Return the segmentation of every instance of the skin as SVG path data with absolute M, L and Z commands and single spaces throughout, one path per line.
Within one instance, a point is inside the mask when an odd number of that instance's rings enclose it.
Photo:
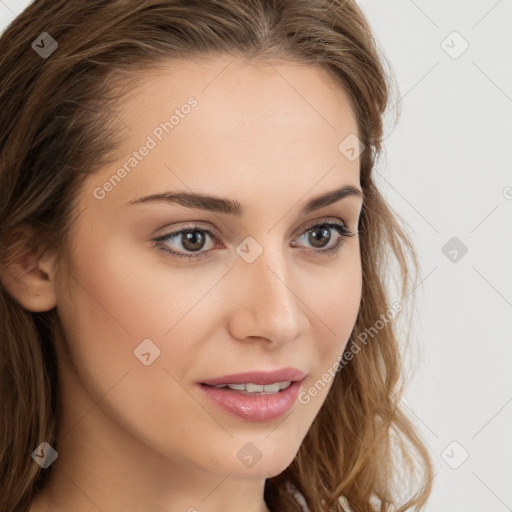
M 254 63 L 221 56 L 201 63 L 189 61 L 169 63 L 167 69 L 147 75 L 143 84 L 120 104 L 117 115 L 129 127 L 117 160 L 88 178 L 79 197 L 80 214 L 73 228 L 69 274 L 56 264 L 53 254 L 31 254 L 19 262 L 18 280 L 5 279 L 11 293 L 30 311 L 45 311 L 56 306 L 62 325 L 56 336 L 62 407 L 58 453 L 49 484 L 33 501 L 31 511 L 109 511 L 198 512 L 267 511 L 263 496 L 265 479 L 280 473 L 291 463 L 328 393 L 332 380 L 306 405 L 297 402 L 289 414 L 269 422 L 253 422 L 230 415 L 208 401 L 195 384 L 201 380 L 246 371 L 295 367 L 307 373 L 302 389 L 307 390 L 342 354 L 356 320 L 361 297 L 362 281 L 359 236 L 346 238 L 338 254 L 328 257 L 304 234 L 311 225 L 338 220 L 355 232 L 363 200 L 351 196 L 300 218 L 300 205 L 310 198 L 348 184 L 360 188 L 359 160 L 349 161 L 337 147 L 350 134 L 357 134 L 357 124 L 346 95 L 333 84 L 325 69 L 282 61 Z M 199 103 L 103 200 L 94 197 L 93 190 L 103 185 L 152 132 L 192 95 Z M 126 204 L 139 197 L 171 190 L 206 193 L 236 200 L 246 207 L 242 218 L 164 203 Z M 171 256 L 154 246 L 152 238 L 194 223 L 221 233 L 218 242 L 205 235 L 206 258 L 195 262 Z M 134 356 L 134 349 L 148 337 L 162 353 L 147 367 Z M 235 250 L 247 236 L 253 237 L 264 251 L 249 264 Z M 263 455 L 253 467 L 246 467 L 237 457 L 237 452 L 250 441 Z M 178 237 L 166 244 L 176 251 L 188 252 Z M 332 246 L 339 236 L 333 228 L 323 246 Z

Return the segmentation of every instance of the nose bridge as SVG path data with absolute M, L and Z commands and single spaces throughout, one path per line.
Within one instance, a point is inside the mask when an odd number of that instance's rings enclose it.
M 237 263 L 236 275 L 237 285 L 236 299 L 233 313 L 231 331 L 233 335 L 240 339 L 248 336 L 255 337 L 263 337 L 273 341 L 292 341 L 300 335 L 307 327 L 308 323 L 304 311 L 304 306 L 297 293 L 294 289 L 293 274 L 290 270 L 288 259 L 281 246 L 275 239 L 272 244 L 271 237 L 267 237 L 269 242 L 266 247 L 261 247 L 261 253 L 250 263 L 242 257 Z M 255 249 L 254 244 L 247 253 Z

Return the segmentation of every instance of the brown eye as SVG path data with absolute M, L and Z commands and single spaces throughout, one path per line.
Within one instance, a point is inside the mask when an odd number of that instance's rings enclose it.
M 309 229 L 308 232 L 309 237 L 307 241 L 310 241 L 314 247 L 322 248 L 330 241 L 331 237 L 331 233 L 329 228 L 323 225 L 318 228 Z
M 181 243 L 183 247 L 187 250 L 192 251 L 197 251 L 203 248 L 205 241 L 205 237 L 203 233 L 202 235 L 200 230 L 188 230 L 182 232 L 181 239 Z
M 358 234 L 351 231 L 343 224 L 337 222 L 333 223 L 323 223 L 314 225 L 307 228 L 301 237 L 306 237 L 307 242 L 311 244 L 314 247 L 319 249 L 311 252 L 327 255 L 331 255 L 340 250 L 346 238 L 354 236 Z M 330 247 L 326 249 L 325 248 L 331 240 L 332 236 L 331 234 L 333 229 L 338 233 L 338 240 Z M 293 241 L 293 246 L 298 245 Z
M 208 251 L 203 251 L 207 236 L 213 239 L 217 238 L 208 230 L 195 226 L 192 227 L 178 230 L 157 238 L 154 241 L 159 248 L 175 257 L 179 257 L 186 258 L 190 260 L 196 260 L 205 256 Z M 170 242 L 175 241 L 181 246 L 176 249 L 171 249 Z

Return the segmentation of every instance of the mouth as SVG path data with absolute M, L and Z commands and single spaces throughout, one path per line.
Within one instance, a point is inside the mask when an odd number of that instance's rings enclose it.
M 211 402 L 226 412 L 248 421 L 259 422 L 269 421 L 277 418 L 290 410 L 296 402 L 305 374 L 299 370 L 292 368 L 287 368 L 270 372 L 248 372 L 211 379 L 198 383 L 200 388 Z

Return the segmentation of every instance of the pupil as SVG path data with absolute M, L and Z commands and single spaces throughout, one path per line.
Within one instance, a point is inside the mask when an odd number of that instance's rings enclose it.
M 322 227 L 324 228 L 310 230 L 310 234 L 312 235 L 312 245 L 317 247 L 321 247 L 325 245 L 322 241 L 322 237 L 325 237 L 327 242 L 330 240 L 330 232 L 329 228 L 325 227 Z M 315 235 L 315 233 L 320 233 L 319 235 Z
M 185 239 L 183 246 L 192 251 L 201 249 L 204 242 L 204 237 L 201 232 L 196 230 L 191 230 L 193 231 L 188 231 L 184 233 Z

